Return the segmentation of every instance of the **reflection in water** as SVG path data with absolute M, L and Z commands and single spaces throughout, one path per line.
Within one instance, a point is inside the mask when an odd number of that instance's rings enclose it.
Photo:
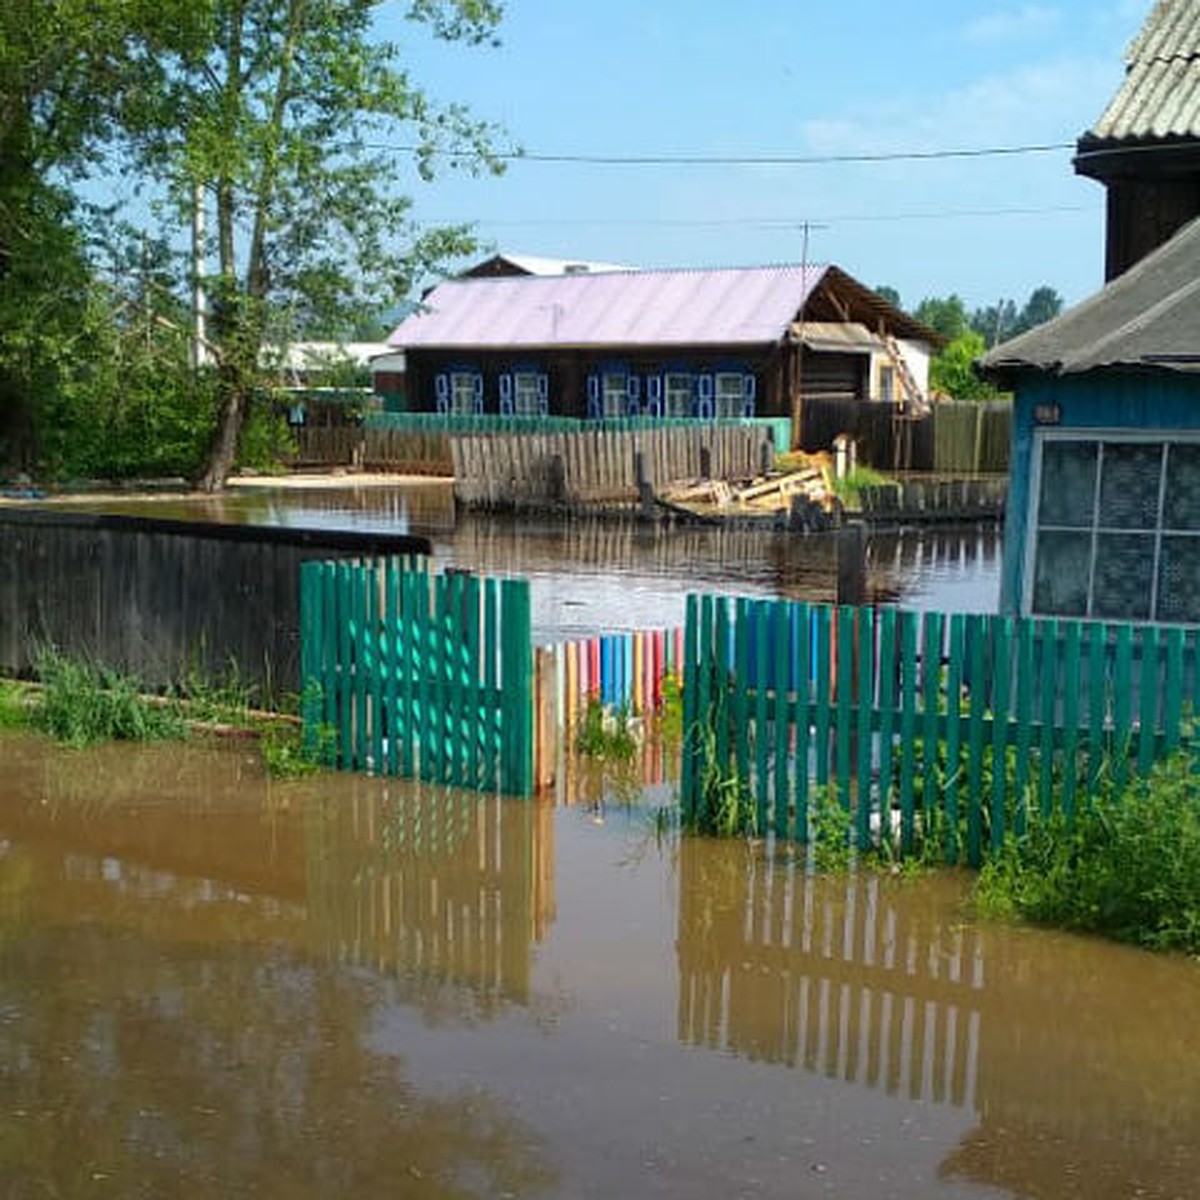
M 152 501 L 97 500 L 87 507 L 170 517 L 424 535 L 433 539 L 436 564 L 495 574 L 517 574 L 531 578 L 534 589 L 534 623 L 538 637 L 557 638 L 628 629 L 682 625 L 684 597 L 689 590 L 718 590 L 829 603 L 837 598 L 839 545 L 836 536 L 702 526 L 670 526 L 625 519 L 580 520 L 543 515 L 456 515 L 452 490 L 446 483 L 415 482 L 391 487 L 237 489 L 216 497 L 164 498 Z M 881 532 L 865 538 L 860 561 L 851 564 L 862 578 L 861 593 L 866 602 L 955 611 L 992 612 L 997 606 L 999 532 L 985 525 Z
M 1090 1198 L 1191 1195 L 1200 1169 L 1200 1042 L 1193 1031 L 1200 979 L 1194 964 L 1082 939 L 964 924 L 956 908 L 964 887 L 952 877 L 917 884 L 875 877 L 840 880 L 813 877 L 794 861 L 747 856 L 743 849 L 686 840 L 680 847 L 678 1032 L 681 1040 L 812 1072 L 912 1099 L 966 1108 L 978 1115 L 978 1127 L 941 1166 L 944 1176 L 1004 1187 L 1021 1196 Z
M 646 813 L 603 774 L 573 777 L 582 811 L 345 775 L 272 785 L 242 750 L 111 747 L 76 755 L 4 734 L 0 817 L 0 1194 L 450 1196 L 655 1194 L 717 1198 L 765 1175 L 761 1195 L 806 1195 L 814 1160 L 844 1185 L 837 1194 L 1123 1198 L 1191 1196 L 1200 1170 L 1200 1041 L 1194 1033 L 1200 978 L 1196 964 L 1044 932 L 972 925 L 960 909 L 968 877 L 820 879 L 757 846 L 686 839 L 655 848 Z
M 404 1064 L 373 1049 L 371 1033 L 391 975 L 440 981 L 432 1014 L 464 1010 L 461 993 L 475 997 L 473 1016 L 528 997 L 530 948 L 552 915 L 548 851 L 537 844 L 548 823 L 537 808 L 434 793 L 389 800 L 386 795 L 271 798 L 246 761 L 191 748 L 169 754 L 113 746 L 82 757 L 5 739 L 6 778 L 0 789 L 0 1173 L 4 1195 L 343 1196 L 394 1194 L 436 1197 L 543 1194 L 556 1179 L 533 1134 L 486 1093 L 424 1095 L 405 1079 Z M 247 789 L 263 803 L 238 801 Z

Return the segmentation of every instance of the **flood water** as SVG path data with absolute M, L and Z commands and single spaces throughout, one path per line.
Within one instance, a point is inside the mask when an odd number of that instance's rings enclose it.
M 328 773 L 291 783 L 267 782 L 252 752 L 237 743 L 66 751 L 20 734 L 0 735 L 0 1196 L 179 1197 L 963 1197 L 1195 1197 L 1200 1170 L 1200 966 L 1060 934 L 975 925 L 962 909 L 967 878 L 818 880 L 756 846 L 657 837 L 644 806 L 596 803 L 602 782 L 574 805 L 499 800 L 404 783 Z
M 236 488 L 220 496 L 96 501 L 87 506 L 107 511 L 215 521 L 424 535 L 432 539 L 436 567 L 452 566 L 493 574 L 515 574 L 530 579 L 535 638 L 540 641 L 608 632 L 682 626 L 688 591 L 716 591 L 832 603 L 837 597 L 839 547 L 835 536 L 706 527 L 672 527 L 612 519 L 586 521 L 533 516 L 475 516 L 455 510 L 451 486 L 441 481 L 388 487 Z M 999 583 L 1000 535 L 994 525 L 880 532 L 865 539 L 859 566 L 863 601 L 954 612 L 996 612 Z

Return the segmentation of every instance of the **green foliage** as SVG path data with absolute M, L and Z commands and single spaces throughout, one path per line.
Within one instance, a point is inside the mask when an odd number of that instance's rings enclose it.
M 981 379 L 975 372 L 973 362 L 983 355 L 986 349 L 982 336 L 973 330 L 966 330 L 958 335 L 933 357 L 930 363 L 930 390 L 936 393 L 948 396 L 953 399 L 994 399 L 999 393 L 995 387 Z
M 841 802 L 834 786 L 816 789 L 809 804 L 809 860 L 815 872 L 823 874 L 842 873 L 850 869 L 855 857 L 852 818 L 848 809 Z
M 7 680 L 0 680 L 0 730 L 27 728 L 32 721 L 27 689 L 19 682 Z
M 855 509 L 861 508 L 861 492 L 864 487 L 877 486 L 893 482 L 890 477 L 868 466 L 855 466 L 844 477 L 832 479 L 835 494 L 845 507 Z
M 315 740 L 310 738 L 297 726 L 273 724 L 264 729 L 260 743 L 260 749 L 266 773 L 272 778 L 282 779 L 303 777 L 319 770 L 330 761 L 331 752 L 336 743 L 337 731 L 333 726 L 323 725 L 317 730 Z
M 677 745 L 682 741 L 683 725 L 683 686 L 681 678 L 674 674 L 667 674 L 663 677 L 661 691 L 661 707 L 656 719 L 655 728 L 657 734 L 667 745 Z
M 638 747 L 638 739 L 631 725 L 629 710 L 624 706 L 614 709 L 606 708 L 597 698 L 590 698 L 575 731 L 574 745 L 577 752 L 588 757 L 617 761 L 627 761 L 635 755 Z
M 948 341 L 952 341 L 968 331 L 970 324 L 970 318 L 964 302 L 957 294 L 953 293 L 944 298 L 930 297 L 924 298 L 912 313 L 914 318 L 937 332 Z
M 716 724 L 721 715 L 715 711 L 705 720 L 689 731 L 688 736 L 698 740 L 702 767 L 699 782 L 700 797 L 697 812 L 684 825 L 685 832 L 716 837 L 754 837 L 757 833 L 757 809 L 746 780 L 740 776 L 735 762 L 721 763 L 718 758 Z
M 33 724 L 56 739 L 79 748 L 110 740 L 154 740 L 185 737 L 186 727 L 177 704 L 146 697 L 136 679 L 99 666 L 71 661 L 52 651 L 39 655 L 37 670 L 43 688 L 33 711 Z
M 1029 812 L 1023 834 L 1008 836 L 1001 851 L 986 863 L 976 889 L 976 904 L 981 912 L 1102 935 L 1154 949 L 1200 953 L 1200 785 L 1190 753 L 1180 753 L 1156 766 L 1147 779 L 1135 780 L 1122 790 L 1109 783 L 1092 802 L 1081 809 L 1072 822 L 1059 811 L 1047 816 Z

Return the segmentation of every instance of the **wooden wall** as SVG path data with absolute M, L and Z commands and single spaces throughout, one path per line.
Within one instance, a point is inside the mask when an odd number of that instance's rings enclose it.
M 0 673 L 25 674 L 31 670 L 41 647 L 48 646 L 135 674 L 151 687 L 164 687 L 185 677 L 190 667 L 215 678 L 236 662 L 241 678 L 258 686 L 261 701 L 299 690 L 299 564 L 306 559 L 370 555 L 429 554 L 431 546 L 425 538 L 265 527 L 232 526 L 104 515 L 13 510 L 0 511 Z

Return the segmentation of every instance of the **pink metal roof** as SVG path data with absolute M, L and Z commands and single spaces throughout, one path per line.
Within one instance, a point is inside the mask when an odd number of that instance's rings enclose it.
M 514 348 L 760 344 L 782 340 L 804 301 L 828 268 L 810 264 L 748 268 L 629 271 L 558 276 L 465 279 L 442 282 L 425 298 L 423 310 L 406 318 L 389 337 L 391 345 L 406 348 Z

